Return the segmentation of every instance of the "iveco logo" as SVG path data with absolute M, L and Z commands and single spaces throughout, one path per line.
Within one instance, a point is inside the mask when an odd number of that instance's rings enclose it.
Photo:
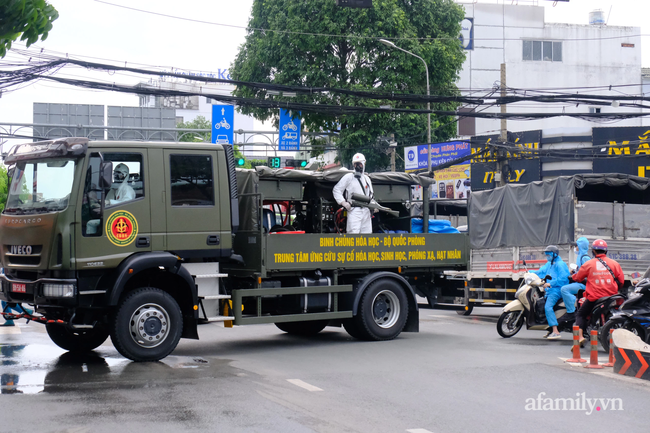
M 11 245 L 10 248 L 10 252 L 11 254 L 22 255 L 31 255 L 32 253 L 32 246 L 28 245 Z

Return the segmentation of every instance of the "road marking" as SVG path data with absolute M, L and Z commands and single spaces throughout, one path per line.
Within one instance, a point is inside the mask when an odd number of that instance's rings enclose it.
M 6 334 L 4 335 L 13 334 L 21 334 L 21 331 L 19 327 L 17 326 L 10 327 L 4 326 L 0 326 L 0 334 Z
M 410 433 L 433 433 L 425 429 L 417 428 L 419 429 L 407 429 L 406 431 Z
M 295 385 L 312 392 L 319 391 L 323 391 L 322 389 L 307 383 L 299 379 L 287 379 L 287 381 Z

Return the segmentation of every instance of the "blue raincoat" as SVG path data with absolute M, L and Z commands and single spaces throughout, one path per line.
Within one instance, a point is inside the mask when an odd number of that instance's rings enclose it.
M 546 296 L 545 310 L 548 326 L 557 326 L 558 323 L 553 308 L 554 306 L 561 297 L 561 288 L 567 284 L 570 273 L 569 269 L 566 263 L 558 256 L 554 256 L 546 253 L 547 262 L 537 271 L 532 271 L 543 279 L 547 274 L 553 278 L 547 282 L 552 286 L 546 289 Z
M 561 296 L 567 308 L 567 313 L 571 314 L 575 312 L 576 293 L 577 294 L 579 290 L 584 290 L 586 285 L 576 282 L 565 285 L 561 289 Z M 589 248 L 589 240 L 585 237 L 580 237 L 577 241 L 578 251 L 576 263 L 577 267 L 576 273 L 582 265 L 591 259 L 588 254 Z

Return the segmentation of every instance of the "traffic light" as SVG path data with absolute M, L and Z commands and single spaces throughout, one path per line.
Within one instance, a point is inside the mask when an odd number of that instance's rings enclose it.
M 268 157 L 267 160 L 268 167 L 273 168 L 281 168 L 281 158 L 279 157 Z
M 243 167 L 246 163 L 246 162 L 245 158 L 238 158 L 236 161 L 238 167 Z
M 307 160 L 295 159 L 287 159 L 285 165 L 287 167 L 291 167 L 302 168 L 306 167 L 308 162 Z

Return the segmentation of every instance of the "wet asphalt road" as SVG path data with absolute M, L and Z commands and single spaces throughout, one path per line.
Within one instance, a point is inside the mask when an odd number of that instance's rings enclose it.
M 0 372 L 2 376 L 0 432 L 198 432 L 411 432 L 415 433 L 488 432 L 577 432 L 648 431 L 647 404 L 650 398 L 650 382 L 614 375 L 610 369 L 596 372 L 562 362 L 570 356 L 570 335 L 553 342 L 542 339 L 542 332 L 522 331 L 511 339 L 501 339 L 495 330 L 499 309 L 478 308 L 472 316 L 462 317 L 451 311 L 420 309 L 420 333 L 405 333 L 391 342 L 358 342 L 340 328 L 328 328 L 316 337 L 310 339 L 286 335 L 270 324 L 226 329 L 216 324 L 199 327 L 200 341 L 182 340 L 173 355 L 158 363 L 131 363 L 120 356 L 108 341 L 89 356 L 67 354 L 51 343 L 42 325 L 32 323 L 12 328 L 0 328 Z M 526 411 L 527 399 L 535 399 L 540 398 L 575 398 L 577 393 L 591 399 L 620 398 L 623 410 L 551 410 Z

